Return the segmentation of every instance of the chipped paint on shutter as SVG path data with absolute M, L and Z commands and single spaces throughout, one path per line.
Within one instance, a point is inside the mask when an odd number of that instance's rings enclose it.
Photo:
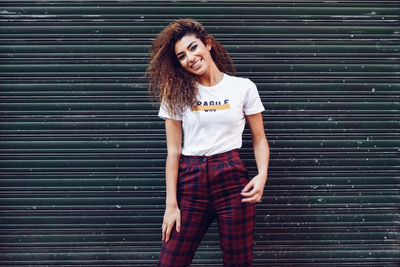
M 399 21 L 400 7 L 397 1 L 75 1 L 24 1 L 2 1 L 0 6 L 1 108 L 0 175 L 1 195 L 0 262 L 1 266 L 154 266 L 159 255 L 165 191 L 164 182 L 164 165 L 166 150 L 163 121 L 157 117 L 157 106 L 152 106 L 147 97 L 144 73 L 148 59 L 147 51 L 155 35 L 174 18 L 191 17 L 199 20 L 230 52 L 240 76 L 252 79 L 257 85 L 266 110 L 263 114 L 265 127 L 271 150 L 269 177 L 262 203 L 258 204 L 254 259 L 255 266 L 397 266 L 399 258 L 399 99 Z M 202 242 L 193 262 L 192 266 L 222 266 L 218 232 L 214 222 Z M 252 176 L 256 170 L 252 154 L 250 133 L 246 128 L 242 155 Z

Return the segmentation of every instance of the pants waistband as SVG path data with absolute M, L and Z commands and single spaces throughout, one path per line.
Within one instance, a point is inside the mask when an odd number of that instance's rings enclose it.
M 221 153 L 208 156 L 193 156 L 181 155 L 180 160 L 181 162 L 190 163 L 199 163 L 209 161 L 222 161 L 234 158 L 239 157 L 239 149 L 234 149 L 229 151 Z

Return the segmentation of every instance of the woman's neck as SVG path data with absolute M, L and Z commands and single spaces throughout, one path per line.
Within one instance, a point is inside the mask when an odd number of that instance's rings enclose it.
M 222 79 L 224 74 L 219 70 L 215 64 L 213 64 L 206 73 L 198 77 L 199 83 L 204 86 L 213 86 L 219 83 Z

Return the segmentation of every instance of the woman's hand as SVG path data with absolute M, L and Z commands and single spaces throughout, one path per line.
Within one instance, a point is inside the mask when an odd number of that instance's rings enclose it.
M 162 231 L 162 241 L 168 242 L 170 235 L 171 232 L 176 221 L 176 230 L 179 234 L 181 226 L 181 217 L 180 210 L 177 205 L 167 205 L 166 208 L 163 220 Z
M 257 175 L 244 187 L 241 193 L 241 194 L 244 198 L 243 197 L 242 202 L 253 203 L 261 202 L 261 201 L 263 194 L 266 181 L 266 177 L 261 175 Z

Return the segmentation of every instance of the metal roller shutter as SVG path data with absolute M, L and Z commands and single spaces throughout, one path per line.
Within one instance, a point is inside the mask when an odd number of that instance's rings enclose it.
M 255 239 L 255 265 L 260 266 L 398 266 L 399 254 L 399 101 L 399 21 L 400 7 L 398 1 L 71 1 L 15 1 L 1 1 L 0 15 L 1 101 L 0 183 L 1 189 L 0 265 L 5 266 L 154 266 L 160 250 L 161 226 L 164 204 L 164 164 L 166 150 L 163 121 L 156 117 L 158 108 L 148 101 L 144 76 L 148 58 L 147 51 L 155 35 L 174 18 L 191 17 L 199 20 L 230 52 L 240 76 L 251 78 L 258 86 L 266 110 L 263 114 L 271 152 L 269 176 L 263 201 L 258 207 L 257 228 Z M 214 223 L 202 242 L 192 266 L 221 266 L 218 232 Z M 245 129 L 243 155 L 251 174 L 255 174 L 249 130 Z

